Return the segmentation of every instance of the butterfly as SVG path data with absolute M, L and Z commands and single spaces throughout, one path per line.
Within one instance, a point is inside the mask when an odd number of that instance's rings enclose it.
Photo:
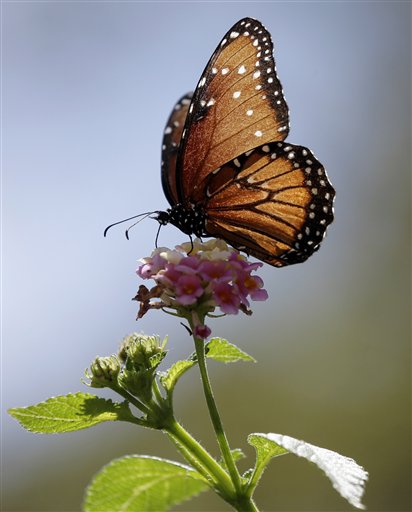
M 284 142 L 289 132 L 289 112 L 276 71 L 271 36 L 260 22 L 250 17 L 238 21 L 225 35 L 212 55 L 193 93 L 186 94 L 177 102 L 167 122 L 163 137 L 161 175 L 163 189 L 170 206 L 166 211 L 154 212 L 160 225 L 172 224 L 189 236 L 221 238 L 235 248 L 277 267 L 303 262 L 317 250 L 333 217 L 333 201 L 335 192 L 322 165 L 308 148 Z

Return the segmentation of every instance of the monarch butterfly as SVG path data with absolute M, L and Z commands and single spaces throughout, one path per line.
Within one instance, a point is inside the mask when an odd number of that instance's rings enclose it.
M 322 165 L 308 148 L 284 142 L 289 130 L 288 109 L 276 71 L 271 36 L 260 22 L 250 17 L 238 21 L 225 35 L 212 55 L 193 93 L 186 94 L 177 102 L 167 122 L 163 138 L 161 176 L 163 189 L 170 206 L 167 210 L 154 212 L 160 225 L 171 223 L 190 236 L 222 238 L 235 248 L 277 267 L 303 262 L 317 250 L 333 217 L 333 201 L 335 192 Z

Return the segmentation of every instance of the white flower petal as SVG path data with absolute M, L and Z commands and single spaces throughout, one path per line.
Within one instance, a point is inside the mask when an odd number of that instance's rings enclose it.
M 172 250 L 168 249 L 160 252 L 160 256 L 165 260 L 171 263 L 177 264 L 182 260 L 183 256 L 181 253 L 176 250 Z
M 352 505 L 360 509 L 364 509 L 361 500 L 364 490 L 364 485 L 368 478 L 368 473 L 352 459 L 341 455 L 333 451 L 315 446 L 305 442 L 286 435 L 271 433 L 267 434 L 256 434 L 276 443 L 291 452 L 312 462 L 322 469 L 331 481 L 335 490 Z

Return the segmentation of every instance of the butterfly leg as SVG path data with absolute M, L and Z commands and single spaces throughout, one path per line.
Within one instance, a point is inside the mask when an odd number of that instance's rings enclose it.
M 190 255 L 192 252 L 194 248 L 193 240 L 191 235 L 189 233 L 189 236 L 191 244 L 191 248 L 189 252 L 186 254 Z
M 159 225 L 156 236 L 155 241 L 155 246 L 157 250 L 158 247 L 158 239 L 160 231 L 162 224 L 159 223 Z

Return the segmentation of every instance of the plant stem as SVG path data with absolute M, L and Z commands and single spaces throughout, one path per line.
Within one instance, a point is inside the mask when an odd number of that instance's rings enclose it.
M 142 412 L 146 414 L 150 413 L 150 409 L 144 404 L 143 403 L 120 386 L 115 386 L 117 387 L 112 387 L 111 389 L 122 396 L 128 401 L 131 403 Z
M 235 494 L 235 490 L 232 482 L 228 475 L 213 457 L 192 437 L 190 433 L 185 430 L 183 426 L 179 424 L 175 419 L 163 430 L 170 436 L 186 459 L 193 466 L 226 497 L 232 499 Z
M 223 426 L 216 404 L 213 394 L 206 366 L 204 340 L 201 339 L 194 336 L 197 357 L 205 396 L 211 419 L 217 438 L 223 459 L 225 462 L 238 495 L 242 495 L 242 487 L 240 475 L 233 459 L 230 448 Z
M 164 400 L 164 399 L 160 391 L 158 383 L 156 379 L 155 379 L 153 383 L 152 390 L 153 388 L 154 394 L 159 404 L 163 402 Z

